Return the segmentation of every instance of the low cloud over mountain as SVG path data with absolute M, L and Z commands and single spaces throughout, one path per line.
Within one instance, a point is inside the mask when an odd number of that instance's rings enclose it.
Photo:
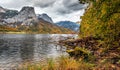
M 41 0 L 18 0 L 20 1 L 16 0 L 8 0 L 10 1 L 6 0 L 0 0 L 0 5 L 5 7 L 7 8 L 20 10 L 20 8 L 26 5 L 30 6 L 34 6 L 36 8 L 35 12 L 36 10 L 36 13 L 46 13 L 52 17 L 54 22 L 64 20 L 71 20 L 72 18 L 72 21 L 77 22 L 75 21 L 79 21 L 79 16 L 82 16 L 84 12 L 84 9 L 88 6 L 85 4 L 79 4 L 79 1 L 77 0 L 43 0 L 45 1 Z

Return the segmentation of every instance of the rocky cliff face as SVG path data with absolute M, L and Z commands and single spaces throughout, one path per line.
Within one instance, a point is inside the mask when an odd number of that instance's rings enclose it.
M 6 9 L 0 6 L 0 20 L 3 19 L 11 18 L 19 13 L 18 12 L 17 10 L 12 10 Z
M 43 13 L 45 14 L 39 14 L 37 15 L 38 19 L 42 19 L 48 22 L 53 23 L 53 20 L 51 19 L 52 18 L 47 15 L 47 14 Z
M 37 21 L 36 15 L 34 11 L 34 8 L 32 7 L 30 7 L 26 6 L 28 7 L 23 7 L 22 10 L 18 13 L 19 14 L 11 18 L 10 18 L 4 20 L 8 23 L 21 23 L 21 25 L 31 25 L 31 22 L 35 20 Z
M 39 14 L 36 16 L 34 9 L 34 7 L 33 7 L 25 6 L 27 7 L 23 7 L 18 14 L 13 17 L 8 18 L 4 18 L 4 22 L 9 24 L 9 26 L 13 26 L 14 24 L 14 26 L 23 25 L 27 26 L 34 25 L 34 23 L 38 22 L 38 20 L 42 20 L 41 19 L 50 23 L 53 23 L 53 20 L 51 19 L 52 18 L 47 15 L 48 14 L 43 13 L 45 14 Z M 8 15 L 11 15 L 9 12 Z M 4 10 L 4 9 L 3 8 L 3 10 Z M 3 16 L 4 16 L 4 15 L 3 14 Z M 12 24 L 11 25 L 11 23 L 12 23 Z
M 23 25 L 28 26 L 32 25 L 42 19 L 42 20 L 46 21 L 50 23 L 54 23 L 53 22 L 52 18 L 48 16 L 48 15 L 44 13 L 45 14 L 39 14 L 36 16 L 34 9 L 34 7 L 24 6 L 26 7 L 23 7 L 20 11 L 19 13 L 17 10 L 9 10 L 2 7 L 0 7 L 0 24 L 5 24 L 9 26 L 14 26 Z

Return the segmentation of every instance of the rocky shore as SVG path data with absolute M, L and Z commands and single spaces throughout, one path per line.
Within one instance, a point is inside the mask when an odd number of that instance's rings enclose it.
M 101 65 L 106 63 L 110 64 L 108 65 L 110 69 L 119 69 L 120 67 L 120 50 L 119 46 L 114 46 L 114 44 L 112 48 L 108 48 L 104 47 L 105 44 L 106 43 L 101 40 L 103 39 L 92 37 L 85 37 L 81 39 L 73 39 L 63 40 L 59 41 L 59 44 L 63 45 L 67 48 L 66 52 L 72 57 L 78 60 L 81 60 L 89 62 L 94 64 L 98 67 L 102 66 L 100 67 L 104 69 L 105 68 L 107 68 L 103 65 Z M 120 45 L 120 42 L 119 43 Z

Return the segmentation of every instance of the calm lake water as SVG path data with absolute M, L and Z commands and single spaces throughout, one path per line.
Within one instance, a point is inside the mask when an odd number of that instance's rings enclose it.
M 78 35 L 72 34 L 73 35 L 69 34 L 0 34 L 0 70 L 3 69 L 7 69 L 8 67 L 8 69 L 12 67 L 16 66 L 21 63 L 27 61 L 37 62 L 41 60 L 43 60 L 47 58 L 53 58 L 57 57 L 61 55 L 66 55 L 67 53 L 65 51 L 65 46 L 61 51 L 60 45 L 57 45 L 52 42 L 60 41 L 58 40 L 62 39 L 66 39 L 66 37 L 75 37 Z

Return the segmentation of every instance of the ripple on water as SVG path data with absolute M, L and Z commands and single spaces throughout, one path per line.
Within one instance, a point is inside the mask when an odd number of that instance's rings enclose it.
M 61 35 L 57 34 L 50 34 L 52 35 L 48 34 L 0 34 L 0 68 L 8 70 L 11 68 L 14 68 L 21 63 L 27 61 L 25 60 L 29 60 L 35 62 L 49 58 L 54 58 L 66 53 L 62 51 L 65 51 L 65 47 L 64 49 L 63 47 L 61 51 L 61 46 L 51 43 L 52 42 L 58 41 L 61 37 L 65 39 L 65 37 L 76 37 L 76 35 L 72 35 L 62 34 Z M 57 49 L 56 47 L 57 45 Z

